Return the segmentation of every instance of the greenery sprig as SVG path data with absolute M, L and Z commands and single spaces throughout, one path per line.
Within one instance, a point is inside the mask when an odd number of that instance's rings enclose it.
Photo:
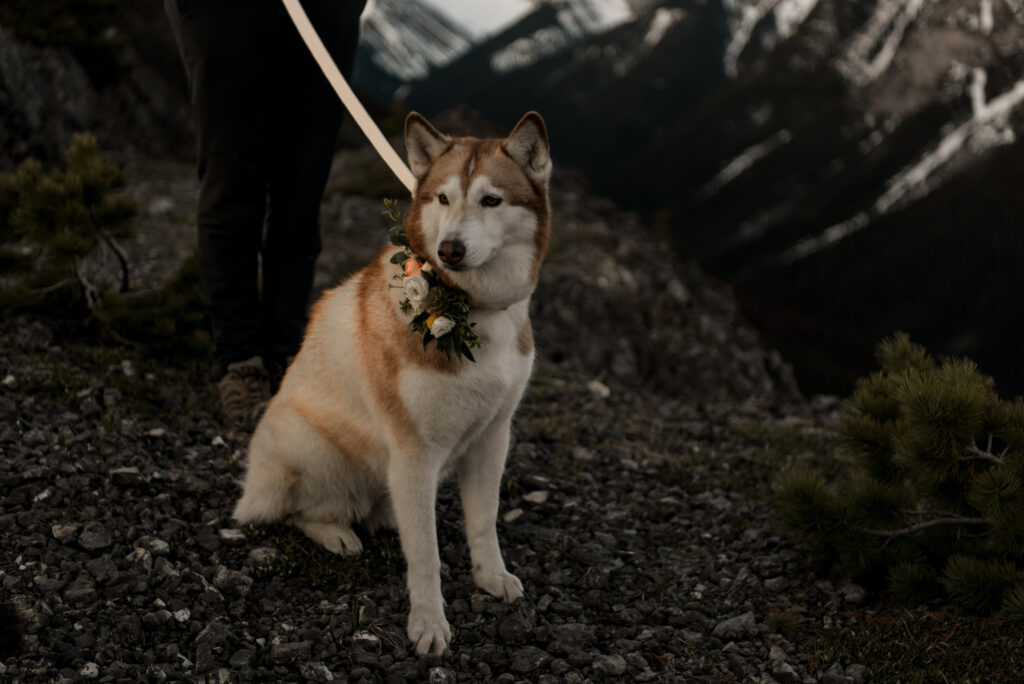
M 424 349 L 432 342 L 436 340 L 436 348 L 449 359 L 453 356 L 475 362 L 471 349 L 481 347 L 480 335 L 474 330 L 475 324 L 467 319 L 471 309 L 468 295 L 461 289 L 444 281 L 427 261 L 417 256 L 413 251 L 405 230 L 405 216 L 398 208 L 395 200 L 385 199 L 385 214 L 394 222 L 389 231 L 389 241 L 400 249 L 391 256 L 390 263 L 403 265 L 404 275 L 394 276 L 403 283 L 407 296 L 399 303 L 403 314 L 412 316 L 409 328 L 415 333 L 421 335 Z M 421 277 L 422 282 L 412 280 Z

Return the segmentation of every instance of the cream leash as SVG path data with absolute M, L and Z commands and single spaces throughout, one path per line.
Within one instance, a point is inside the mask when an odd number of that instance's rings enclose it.
M 411 194 L 414 192 L 416 181 L 411 171 L 391 146 L 379 128 L 368 113 L 344 78 L 319 37 L 298 0 L 281 0 L 304 42 L 344 105 L 380 156 Z

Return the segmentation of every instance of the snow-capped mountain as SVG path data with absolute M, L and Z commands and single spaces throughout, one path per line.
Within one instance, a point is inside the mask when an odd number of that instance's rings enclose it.
M 759 40 L 759 49 L 769 50 L 779 42 L 793 35 L 817 4 L 819 0 L 724 0 L 723 4 L 727 12 L 731 36 L 725 49 L 723 59 L 726 73 L 733 78 L 738 75 L 740 57 L 756 36 Z
M 433 68 L 444 65 L 467 50 L 472 43 L 472 37 L 468 30 L 449 17 L 425 3 L 412 0 L 373 0 L 367 7 L 362 18 L 361 39 L 372 51 L 372 60 L 381 69 L 405 81 L 421 79 Z
M 554 0 L 546 4 L 554 11 L 554 21 L 547 22 L 519 36 L 515 31 L 509 32 L 501 45 L 492 52 L 489 63 L 493 70 L 500 73 L 528 66 L 543 58 L 560 52 L 590 36 L 602 33 L 634 18 L 632 7 L 626 0 Z
M 798 240 L 777 257 L 787 264 L 831 247 L 856 232 L 870 226 L 875 218 L 901 209 L 929 195 L 959 173 L 984 159 L 993 148 L 1014 143 L 1018 135 L 1012 121 L 1021 119 L 1024 92 L 1024 3 L 1008 2 L 996 7 L 991 0 L 981 0 L 972 8 L 945 0 L 882 0 L 845 35 L 838 30 L 843 22 L 836 6 L 823 0 L 816 24 L 800 35 L 801 50 L 790 57 L 799 64 L 779 64 L 772 59 L 758 70 L 763 76 L 769 68 L 823 73 L 841 81 L 846 111 L 840 112 L 845 124 L 832 139 L 827 153 L 835 155 L 828 165 L 828 176 L 840 176 L 883 155 L 899 156 L 898 164 L 876 179 L 877 187 L 850 216 Z M 755 154 L 779 136 L 780 115 L 774 123 L 751 119 L 746 134 L 765 129 L 765 137 L 723 164 L 726 170 L 745 160 L 744 173 L 764 156 Z M 761 214 L 743 223 L 738 240 L 758 238 L 784 219 L 785 211 L 770 219 Z M 917 147 L 896 152 L 891 143 L 923 132 Z M 723 183 L 704 195 L 709 203 L 725 187 Z M 785 143 L 798 139 L 802 133 L 789 134 L 787 127 Z M 942 114 L 928 125 L 921 118 Z M 773 106 L 789 98 L 767 100 Z M 802 137 L 811 138 L 816 134 L 805 130 Z M 989 72 L 999 75 L 990 83 Z M 776 154 L 786 158 L 785 149 Z
M 733 21 L 725 61 L 727 80 L 702 102 L 702 111 L 685 111 L 650 141 L 647 150 L 625 173 L 642 175 L 641 186 L 655 183 L 657 174 L 645 171 L 663 148 L 687 149 L 687 157 L 665 169 L 684 187 L 692 183 L 695 190 L 669 205 L 677 244 L 734 281 L 746 299 L 748 313 L 789 357 L 804 360 L 800 378 L 809 389 L 828 389 L 864 370 L 874 341 L 901 327 L 939 351 L 971 355 L 1007 389 L 1024 391 L 1024 364 L 1018 361 L 1024 325 L 1006 314 L 1006 295 L 1024 285 L 1015 263 L 1024 258 L 1018 225 L 1024 203 L 1015 185 L 1024 129 L 1024 3 L 1015 1 L 885 0 L 857 4 L 818 0 L 787 38 L 781 24 L 748 32 Z M 641 201 L 656 201 L 651 192 Z
M 678 248 L 734 282 L 770 341 L 796 360 L 806 359 L 801 378 L 814 390 L 853 376 L 878 338 L 901 327 L 939 351 L 969 354 L 1016 391 L 1024 391 L 1024 361 L 1014 362 L 1024 344 L 1024 316 L 1008 316 L 998 293 L 1024 289 L 1024 258 L 1024 234 L 1018 228 L 1024 205 L 1018 182 L 1024 174 L 1024 87 L 1024 0 L 665 0 L 629 5 L 631 16 L 573 42 L 550 30 L 561 23 L 552 6 L 541 6 L 504 34 L 481 43 L 413 88 L 409 103 L 428 114 L 464 102 L 505 126 L 531 107 L 545 114 L 557 162 L 584 170 L 597 190 L 645 213 L 672 236 Z M 823 338 L 842 351 L 839 359 L 821 352 Z M 502 52 L 519 40 L 518 57 Z
M 431 70 L 445 65 L 469 49 L 475 39 L 470 31 L 432 5 L 418 0 L 370 0 L 362 16 L 360 40 L 354 78 L 356 86 L 378 101 L 389 102 L 397 88 L 405 83 L 424 78 Z
M 356 87 L 382 103 L 389 102 L 402 85 L 412 84 L 470 52 L 475 42 L 485 42 L 488 46 L 482 53 L 474 50 L 472 59 L 478 59 L 485 53 L 487 62 L 496 72 L 507 72 L 532 64 L 545 57 L 556 54 L 590 37 L 607 31 L 634 18 L 636 9 L 650 5 L 654 0 L 541 0 L 532 11 L 491 37 L 475 34 L 435 5 L 418 0 L 371 0 L 363 14 L 361 36 L 355 76 Z
M 549 113 L 547 120 L 553 136 L 570 140 L 571 152 L 565 157 L 570 163 L 585 167 L 626 156 L 625 139 L 612 139 L 607 146 L 592 145 L 582 134 L 589 132 L 605 136 L 608 129 L 647 129 L 651 122 L 664 122 L 723 79 L 722 50 L 728 31 L 724 8 L 718 2 L 674 1 L 630 5 L 625 3 L 589 24 L 596 32 L 587 34 L 574 28 L 586 23 L 568 20 L 566 16 L 579 16 L 583 3 L 542 3 L 515 24 L 479 44 L 443 69 L 436 70 L 425 80 L 412 86 L 407 102 L 421 111 L 436 112 L 464 101 L 499 123 L 530 107 Z

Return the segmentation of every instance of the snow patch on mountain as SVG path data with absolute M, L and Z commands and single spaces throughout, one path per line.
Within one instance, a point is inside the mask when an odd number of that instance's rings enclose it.
M 705 196 L 709 197 L 715 194 L 762 159 L 793 139 L 792 133 L 787 129 L 783 129 L 760 143 L 754 145 L 744 151 L 725 165 L 714 178 L 702 188 L 701 193 Z
M 853 217 L 826 229 L 819 235 L 803 239 L 792 248 L 783 254 L 778 261 L 783 265 L 792 263 L 834 245 L 843 239 L 867 226 L 870 222 L 870 215 L 866 212 L 860 212 Z
M 558 53 L 590 36 L 602 33 L 633 19 L 635 14 L 626 0 L 562 0 L 555 3 L 557 23 L 538 29 L 528 36 L 519 37 L 493 53 L 490 60 L 490 67 L 499 74 L 528 66 L 544 58 Z
M 1006 4 L 1009 8 L 1018 22 L 1024 24 L 1024 0 L 1005 0 Z
M 979 27 L 981 32 L 986 35 L 991 34 L 994 26 L 993 9 L 992 0 L 981 0 L 979 19 Z
M 793 35 L 806 19 L 810 13 L 818 5 L 818 0 L 784 0 L 776 6 L 774 13 L 777 31 L 780 38 L 784 39 Z
M 730 41 L 725 50 L 723 59 L 725 72 L 729 77 L 734 78 L 738 75 L 738 61 L 740 55 L 747 45 L 755 28 L 763 19 L 769 10 L 768 5 L 774 5 L 777 0 L 763 0 L 758 4 L 746 4 L 732 0 L 726 0 L 724 4 L 727 10 L 731 10 L 729 23 L 732 34 Z
M 570 36 L 560 27 L 546 27 L 536 31 L 529 36 L 517 39 L 493 54 L 490 61 L 491 68 L 495 71 L 501 73 L 528 66 L 543 58 L 557 53 L 565 49 L 571 42 Z
M 927 6 L 935 0 L 880 0 L 873 14 L 861 31 L 850 40 L 845 53 L 836 65 L 840 70 L 854 85 L 863 86 L 877 79 L 888 69 L 895 56 L 907 30 Z
M 981 68 L 975 68 L 973 71 L 973 76 L 969 91 L 971 98 L 973 116 L 977 118 L 982 115 L 985 110 L 986 106 L 985 88 L 987 81 L 987 72 Z
M 990 101 L 985 100 L 984 88 L 987 78 L 984 69 L 974 69 L 970 91 L 973 115 L 945 136 L 915 163 L 897 173 L 887 184 L 887 188 L 875 201 L 870 209 L 799 242 L 778 259 L 783 264 L 788 264 L 832 246 L 868 225 L 871 219 L 925 195 L 933 189 L 941 179 L 941 171 L 950 166 L 958 156 L 964 153 L 977 157 L 996 147 L 1012 143 L 1017 139 L 1009 119 L 1012 112 L 1024 103 L 1024 80 L 1019 80 L 1012 88 Z
M 634 13 L 629 3 L 624 0 L 562 0 L 558 13 L 559 21 L 563 27 L 577 37 L 599 34 L 634 18 Z
M 656 47 L 661 42 L 668 31 L 686 16 L 686 12 L 680 8 L 673 8 L 659 7 L 653 14 L 641 42 L 634 48 L 621 55 L 612 67 L 615 74 L 620 77 L 624 76 Z
M 935 148 L 928 152 L 915 164 L 896 175 L 888 184 L 887 189 L 873 206 L 878 213 L 885 213 L 898 204 L 917 197 L 930 189 L 929 181 L 940 168 L 944 166 L 964 149 L 977 156 L 995 147 L 1014 142 L 1016 138 L 1008 119 L 1011 112 L 1024 101 L 1024 80 L 1018 81 L 1013 88 L 988 102 L 984 102 L 985 71 L 976 68 L 971 90 L 972 98 L 973 116 L 944 137 Z
M 371 48 L 372 59 L 377 66 L 401 80 L 408 81 L 424 78 L 431 69 L 445 65 L 468 50 L 472 44 L 472 37 L 469 31 L 439 11 L 423 3 L 410 0 L 371 0 L 362 16 L 360 39 Z
M 660 7 L 655 12 L 649 25 L 648 30 L 643 39 L 643 43 L 646 47 L 651 48 L 659 43 L 670 28 L 685 17 L 685 11 L 680 8 L 670 8 Z
M 729 77 L 734 78 L 738 75 L 738 63 L 740 55 L 747 46 L 757 26 L 772 14 L 775 24 L 775 39 L 784 40 L 794 34 L 820 0 L 762 0 L 756 3 L 746 3 L 741 0 L 724 0 L 724 5 L 730 16 L 729 22 L 732 35 L 723 57 L 725 72 Z

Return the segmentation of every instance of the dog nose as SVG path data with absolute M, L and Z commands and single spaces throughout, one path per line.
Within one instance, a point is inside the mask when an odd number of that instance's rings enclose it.
M 465 256 L 466 250 L 464 243 L 459 240 L 444 240 L 439 246 L 438 251 L 438 255 L 445 264 L 452 265 L 460 263 Z

